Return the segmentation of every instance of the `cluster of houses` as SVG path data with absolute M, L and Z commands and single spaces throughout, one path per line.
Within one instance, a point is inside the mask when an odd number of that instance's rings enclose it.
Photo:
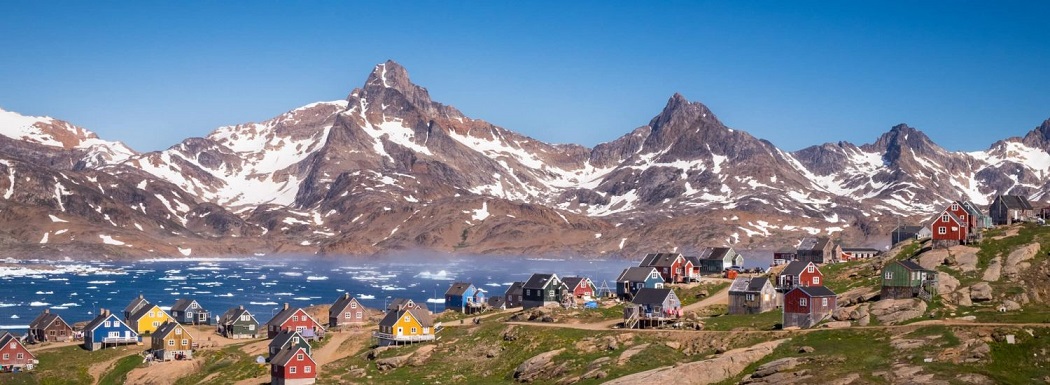
M 997 195 L 985 211 L 971 201 L 960 200 L 950 202 L 940 211 L 921 226 L 899 226 L 891 232 L 891 244 L 896 244 L 912 239 L 920 240 L 931 239 L 934 247 L 949 247 L 957 245 L 979 243 L 982 236 L 982 230 L 996 226 L 1012 224 L 1050 216 L 1050 207 L 1044 208 L 1039 213 L 1035 212 L 1033 206 L 1026 197 L 1014 195 Z

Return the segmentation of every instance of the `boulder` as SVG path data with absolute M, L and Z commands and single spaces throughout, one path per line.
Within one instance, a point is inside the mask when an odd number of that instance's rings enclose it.
M 955 291 L 960 285 L 960 281 L 953 276 L 947 273 L 943 272 L 938 272 L 938 293 L 950 293 Z
M 793 369 L 805 361 L 796 357 L 788 357 L 769 362 L 758 367 L 751 376 L 753 378 L 760 378 L 767 377 L 776 373 L 785 372 Z
M 949 257 L 949 251 L 946 249 L 934 249 L 923 253 L 918 258 L 918 264 L 925 269 L 934 270 L 939 266 L 945 264 L 945 262 Z
M 1002 269 L 1002 274 L 1010 278 L 1016 278 L 1019 273 L 1031 265 L 1026 261 L 1033 259 L 1040 249 L 1040 243 L 1031 243 L 1015 250 L 1008 255 Z
M 1019 303 L 1011 300 L 1005 300 L 1001 303 L 1000 308 L 1001 310 L 1010 311 L 1016 311 L 1021 309 L 1022 307 Z
M 982 277 L 982 280 L 990 282 L 998 281 L 1000 278 L 1002 270 L 1002 262 L 1000 257 L 996 257 L 991 260 Z
M 549 380 L 560 374 L 559 367 L 553 364 L 553 358 L 564 351 L 566 349 L 559 349 L 551 351 L 545 352 L 528 359 L 517 367 L 514 374 L 514 378 L 520 382 L 530 382 L 538 380 Z
M 836 296 L 836 302 L 839 307 L 845 307 L 870 301 L 879 295 L 879 291 L 864 287 L 849 290 Z
M 967 246 L 955 246 L 948 249 L 952 255 L 955 262 L 955 269 L 961 272 L 972 272 L 977 270 L 978 258 L 977 253 L 980 249 Z
M 431 356 L 436 345 L 432 344 L 427 344 L 422 346 L 414 352 L 408 360 L 407 364 L 416 367 L 423 366 L 426 362 Z
M 672 383 L 678 385 L 699 385 L 719 383 L 736 376 L 748 366 L 773 352 L 773 350 L 788 339 L 782 339 L 762 343 L 745 348 L 730 350 L 719 356 L 711 359 L 658 368 L 625 376 L 606 382 L 607 385 L 618 385 L 664 383 Z
M 395 369 L 404 365 L 408 360 L 411 354 L 407 354 L 405 355 L 381 359 L 376 360 L 376 366 L 379 371 L 386 371 Z
M 847 328 L 851 326 L 851 323 L 848 321 L 831 321 L 824 324 L 823 327 L 828 328 L 836 329 L 841 328 Z
M 840 307 L 835 310 L 832 314 L 832 318 L 836 321 L 844 321 L 849 320 L 853 309 L 848 308 L 844 308 Z
M 980 282 L 970 287 L 970 293 L 969 297 L 972 302 L 979 302 L 988 301 L 992 300 L 992 289 L 991 285 L 987 282 Z
M 925 312 L 927 308 L 926 303 L 920 299 L 915 298 L 909 299 L 891 299 L 881 300 L 872 305 L 870 309 L 870 314 L 878 319 L 880 323 L 888 325 L 896 324 L 910 319 L 922 316 Z
M 960 306 L 972 306 L 972 302 L 970 298 L 969 289 L 967 288 L 963 288 L 958 291 L 951 293 L 951 295 L 946 297 L 951 298 L 951 302 L 956 304 Z

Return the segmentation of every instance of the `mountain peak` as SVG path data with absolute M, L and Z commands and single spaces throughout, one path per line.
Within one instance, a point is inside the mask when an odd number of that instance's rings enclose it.
M 1050 150 L 1050 119 L 1046 119 L 1042 124 L 1031 131 L 1022 139 L 1024 143 L 1030 146 Z
M 403 92 L 408 89 L 414 86 L 410 81 L 408 73 L 406 69 L 398 63 L 392 60 L 387 61 L 376 65 L 366 81 L 366 87 L 371 86 L 386 88 L 393 88 Z
M 662 112 L 650 122 L 650 126 L 657 130 L 674 122 L 683 123 L 687 125 L 699 120 L 706 122 L 718 122 L 717 119 L 706 106 L 699 102 L 690 102 L 681 93 L 674 93 L 668 100 Z
M 896 161 L 902 157 L 905 153 L 904 149 L 909 149 L 912 154 L 923 156 L 928 156 L 941 151 L 940 147 L 935 144 L 930 138 L 921 131 L 902 123 L 892 127 L 889 131 L 880 136 L 876 142 L 871 145 L 875 150 L 886 153 L 886 160 L 891 161 Z

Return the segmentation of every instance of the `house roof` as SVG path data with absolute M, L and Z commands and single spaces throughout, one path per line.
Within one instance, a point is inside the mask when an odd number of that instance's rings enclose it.
M 506 290 L 505 295 L 522 295 L 525 282 L 518 281 L 512 283 L 508 289 Z
M 50 312 L 50 309 L 45 309 L 42 313 L 35 318 L 29 325 L 29 329 L 44 329 L 46 328 L 56 321 L 62 319 L 59 315 Z
M 716 247 L 714 248 L 710 248 L 710 253 L 703 256 L 701 259 L 712 260 L 723 260 L 732 249 L 728 247 Z
M 810 297 L 835 297 L 836 295 L 834 292 L 825 286 L 799 286 L 792 290 L 801 290 Z
M 284 308 L 274 316 L 271 320 L 267 322 L 267 325 L 282 325 L 290 318 L 302 308 L 292 308 L 286 303 Z M 302 311 L 306 316 L 311 318 L 315 324 L 320 325 L 317 321 L 304 310 Z
M 655 268 L 651 267 L 629 267 L 623 271 L 617 279 L 617 282 L 622 282 L 626 281 L 633 282 L 643 282 L 647 280 Z
M 104 312 L 106 313 L 101 313 L 97 316 L 84 327 L 84 330 L 92 330 L 103 324 L 107 320 L 111 317 L 121 325 L 126 328 L 133 331 L 129 326 L 113 314 L 108 312 Z
M 354 302 L 358 302 L 355 298 L 348 293 L 344 293 L 343 295 L 339 297 L 333 304 L 330 309 L 330 313 L 341 313 L 346 311 L 350 304 Z M 360 303 L 358 303 L 358 308 L 362 307 Z
M 425 310 L 414 307 L 400 310 L 394 310 L 388 311 L 384 318 L 380 321 L 379 325 L 393 327 L 397 322 L 401 318 L 407 313 L 417 320 L 423 327 L 430 327 L 434 325 L 431 315 Z
M 13 334 L 7 332 L 3 332 L 5 333 L 0 334 L 0 346 L 6 346 L 12 342 L 16 342 L 21 346 L 23 350 L 27 351 L 29 354 L 29 358 L 31 359 L 35 358 L 35 354 L 34 354 L 26 349 L 24 344 Z
M 699 266 L 700 264 L 700 259 L 699 257 L 694 255 L 695 256 L 685 256 L 686 261 L 691 263 L 695 266 Z
M 145 300 L 141 293 L 138 297 L 134 298 L 124 310 L 124 312 L 129 313 L 133 312 L 142 307 L 149 304 L 149 301 Z
M 283 348 L 290 342 L 292 338 L 298 336 L 302 340 L 303 338 L 302 334 L 296 331 L 292 330 L 282 330 L 276 335 L 275 335 L 268 345 L 270 348 L 274 347 Z
M 683 256 L 679 253 L 650 253 L 645 256 L 639 266 L 644 267 L 650 266 L 653 267 L 671 267 L 677 259 Z
M 155 308 L 163 313 L 163 310 L 159 308 L 159 306 L 148 304 L 140 308 L 132 314 L 130 315 L 129 320 L 139 320 L 148 313 Z
M 192 303 L 197 302 L 193 299 L 183 298 L 185 299 L 180 299 L 175 302 L 171 307 L 171 311 L 187 311 L 190 307 Z M 203 311 L 203 307 L 198 303 L 198 307 Z
M 162 338 L 166 338 L 169 334 L 173 332 L 177 329 L 182 329 L 184 334 L 189 335 L 188 331 L 184 328 L 177 322 L 168 321 L 162 324 L 158 328 L 153 334 L 153 336 L 158 336 Z M 189 338 L 193 338 L 191 334 Z
M 823 250 L 830 242 L 830 238 L 822 237 L 809 237 L 803 238 L 797 250 L 818 251 Z
M 729 292 L 760 292 L 769 281 L 766 277 L 737 277 L 730 286 Z
M 668 288 L 654 289 L 656 288 L 641 288 L 635 295 L 631 302 L 636 305 L 655 304 L 661 304 L 671 295 L 672 291 Z
M 573 289 L 577 287 L 583 282 L 590 280 L 584 277 L 564 277 L 562 281 L 568 288 Z
M 910 260 L 900 260 L 896 262 L 911 271 L 931 271 L 928 269 L 926 269 L 914 261 Z
M 290 346 L 290 347 L 283 349 L 272 358 L 270 362 L 272 365 L 283 366 L 288 365 L 297 354 L 301 353 L 304 355 L 304 359 L 308 360 L 315 365 L 317 364 L 310 355 L 311 354 L 306 353 L 305 349 L 301 347 L 294 347 Z
M 796 261 L 791 261 L 779 275 L 796 276 L 801 274 L 812 262 Z
M 445 293 L 446 296 L 463 296 L 474 284 L 467 282 L 454 282 Z
M 775 251 L 776 254 L 792 254 L 796 253 L 796 249 L 792 247 L 785 246 L 780 248 Z
M 881 251 L 878 249 L 867 247 L 869 248 L 861 247 L 844 247 L 843 249 L 842 247 L 842 252 L 846 253 L 859 252 L 875 252 L 877 253 Z
M 894 229 L 893 232 L 896 232 L 910 234 L 917 234 L 925 228 L 924 226 L 910 226 L 902 225 Z
M 220 319 L 220 323 L 226 324 L 235 322 L 239 320 L 242 315 L 246 314 L 250 316 L 254 322 L 259 323 L 254 317 L 248 310 L 243 308 L 243 305 L 238 307 L 232 308 L 223 314 Z
M 1033 207 L 1026 197 L 1022 196 L 1012 195 L 1001 195 L 997 198 L 1000 198 L 1008 209 L 1027 210 L 1033 210 Z
M 559 279 L 555 274 L 546 274 L 534 273 L 530 278 L 523 286 L 524 288 L 531 289 L 542 289 L 546 287 L 551 281 Z
M 417 306 L 413 300 L 405 298 L 395 298 L 390 301 L 387 306 L 387 310 L 396 310 L 407 307 L 415 307 Z
M 491 307 L 500 307 L 506 304 L 506 300 L 505 297 L 501 296 L 494 296 L 488 298 L 488 305 Z

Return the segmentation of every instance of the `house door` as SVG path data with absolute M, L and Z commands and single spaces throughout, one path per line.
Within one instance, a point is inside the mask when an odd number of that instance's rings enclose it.
M 403 327 L 399 327 L 398 326 L 396 335 L 400 337 L 401 336 L 403 335 Z

